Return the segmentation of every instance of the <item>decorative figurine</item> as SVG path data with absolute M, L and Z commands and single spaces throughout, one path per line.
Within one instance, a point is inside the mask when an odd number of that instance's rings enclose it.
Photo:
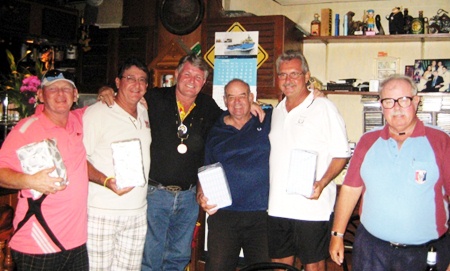
M 404 33 L 407 34 L 412 34 L 411 26 L 413 18 L 410 14 L 409 16 L 409 12 L 408 8 L 404 8 Z
M 392 13 L 388 16 L 386 16 L 386 19 L 389 20 L 389 32 L 391 35 L 398 34 L 404 34 L 404 20 L 402 12 L 400 7 L 396 7 L 392 9 Z
M 378 35 L 385 35 L 385 32 L 383 27 L 381 23 L 381 17 L 380 15 L 376 15 L 375 17 L 376 25 L 378 31 Z
M 448 12 L 442 9 L 437 10 L 437 15 L 436 15 L 431 18 L 430 17 L 429 26 L 429 32 L 430 34 L 441 33 L 450 33 L 450 18 L 447 14 Z
M 365 20 L 367 27 L 366 35 L 371 36 L 371 35 L 375 35 L 375 20 L 374 16 L 375 11 L 373 9 L 369 9 L 367 12 Z
M 348 35 L 363 35 L 363 30 L 365 26 L 365 24 L 361 21 L 353 21 L 353 16 L 354 18 L 355 13 L 351 11 L 350 11 L 345 15 L 347 15 L 347 19 Z

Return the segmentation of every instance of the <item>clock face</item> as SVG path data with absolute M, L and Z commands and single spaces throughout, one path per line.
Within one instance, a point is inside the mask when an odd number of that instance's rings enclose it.
M 160 18 L 163 25 L 168 31 L 174 34 L 181 35 L 189 34 L 197 28 L 200 24 L 203 18 L 204 14 L 204 0 L 162 0 L 161 5 L 159 10 L 160 14 Z
M 421 22 L 418 20 L 413 20 L 412 25 L 411 23 L 411 28 L 414 33 L 420 33 L 422 30 L 423 26 L 422 22 Z

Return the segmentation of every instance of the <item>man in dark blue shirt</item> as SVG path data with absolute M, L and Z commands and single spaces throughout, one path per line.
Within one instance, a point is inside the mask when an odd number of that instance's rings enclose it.
M 268 135 L 270 130 L 271 114 L 271 109 L 266 111 L 266 117 L 262 123 L 249 112 L 254 97 L 247 83 L 239 79 L 233 79 L 225 87 L 225 94 L 224 98 L 227 109 L 211 129 L 205 147 L 205 165 L 220 162 L 224 169 L 229 185 L 232 198 L 232 205 L 218 210 L 215 209 L 216 205 L 208 205 L 208 200 L 200 186 L 197 191 L 197 202 L 210 215 L 208 219 L 208 257 L 206 261 L 206 271 L 234 271 L 237 265 L 241 248 L 243 248 L 246 264 L 270 261 L 268 254 L 267 225 L 267 214 L 269 186 L 269 161 L 270 145 Z

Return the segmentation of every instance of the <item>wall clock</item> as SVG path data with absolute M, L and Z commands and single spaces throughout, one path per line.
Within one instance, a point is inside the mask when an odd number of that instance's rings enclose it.
M 162 0 L 160 7 L 160 18 L 163 25 L 169 32 L 174 34 L 181 35 L 185 35 L 190 33 L 194 31 L 200 24 L 203 18 L 205 8 L 203 0 Z

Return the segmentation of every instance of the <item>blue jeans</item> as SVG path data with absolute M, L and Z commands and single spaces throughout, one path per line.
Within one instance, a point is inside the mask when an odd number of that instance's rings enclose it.
M 177 192 L 170 192 L 165 190 L 161 190 L 149 185 L 147 197 L 148 204 L 147 215 L 148 228 L 145 241 L 142 270 L 161 271 L 165 270 L 176 271 L 183 271 L 190 260 L 192 239 L 195 226 L 198 217 L 199 207 L 196 201 L 196 188 L 195 186 L 188 190 Z
M 352 255 L 352 269 L 356 271 L 384 271 L 388 270 L 393 271 L 420 271 L 425 270 L 426 266 L 427 253 L 429 246 L 406 248 L 397 248 L 393 247 L 387 242 L 377 238 L 368 232 L 362 224 L 358 227 L 355 239 Z M 432 244 L 436 249 L 437 253 L 437 258 L 438 270 L 446 270 L 450 260 L 450 235 L 437 241 Z

